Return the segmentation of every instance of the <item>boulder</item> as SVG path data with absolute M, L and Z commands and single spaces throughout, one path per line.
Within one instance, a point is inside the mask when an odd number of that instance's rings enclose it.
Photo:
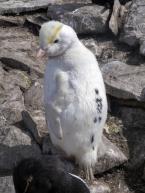
M 14 126 L 2 126 L 4 127 L 0 127 L 0 158 L 1 156 L 0 163 L 0 175 L 4 175 L 11 174 L 12 172 L 13 167 L 17 164 L 17 162 L 24 158 L 33 157 L 39 158 L 41 154 L 40 148 L 34 143 L 29 135 L 30 134 L 25 131 L 22 131 L 22 130 Z
M 35 83 L 34 81 L 34 85 L 33 83 L 32 85 L 24 94 L 24 96 L 25 104 L 27 108 L 33 110 L 31 109 L 36 110 L 44 110 L 43 101 L 43 91 L 44 93 L 43 88 L 43 81 L 42 79 L 38 79 Z
M 22 26 L 23 25 L 25 20 L 24 17 L 17 16 L 19 17 L 11 16 L 6 16 L 0 15 L 0 27 L 11 27 Z
M 15 189 L 14 188 L 12 176 L 8 176 L 6 177 L 0 177 L 0 193 L 15 193 Z
M 145 101 L 144 87 L 145 83 L 145 65 L 139 66 L 128 65 L 122 62 L 118 61 L 113 61 L 111 62 L 106 64 L 102 66 L 101 70 L 102 70 L 103 75 L 107 91 L 108 94 L 112 96 L 116 97 L 120 99 L 133 99 L 138 101 L 143 102 Z
M 69 4 L 67 5 L 62 5 L 58 7 L 57 5 L 53 5 L 48 7 L 48 11 L 47 13 L 48 17 L 52 19 L 61 21 L 61 22 L 71 26 L 72 27 L 73 27 L 78 34 L 87 34 L 87 35 L 91 34 L 95 34 L 102 33 L 106 32 L 107 28 L 107 22 L 109 14 L 109 10 L 104 10 L 104 7 L 102 6 L 94 5 L 84 6 L 80 5 L 76 6 L 76 4 L 72 6 Z
M 140 53 L 144 55 L 145 55 L 144 48 L 145 50 L 145 43 L 144 45 L 145 37 L 145 22 L 144 24 L 145 16 L 144 11 L 145 1 L 143 0 L 133 0 L 129 10 L 129 12 L 124 22 L 124 26 L 121 33 L 120 40 L 126 43 L 131 46 L 135 46 L 140 45 Z
M 36 53 L 39 46 L 38 42 L 36 37 L 31 34 L 26 28 L 15 27 L 7 28 L 1 28 L 0 33 L 0 39 L 1 43 L 0 48 L 0 61 L 1 61 L 8 67 L 19 70 L 25 71 L 32 76 L 34 73 L 36 77 L 41 76 L 43 76 L 44 69 L 44 65 L 46 62 L 46 58 L 40 60 L 36 58 Z
M 111 169 L 124 163 L 128 160 L 124 153 L 114 144 L 110 141 L 104 136 L 103 135 L 102 142 L 100 145 L 99 150 L 99 158 L 97 164 L 96 162 L 95 170 L 95 174 L 97 174 L 102 173 Z
M 24 101 L 23 95 L 21 89 L 25 89 L 29 87 L 29 79 L 25 73 L 18 71 L 14 71 L 8 72 L 3 69 L 2 64 L 0 66 L 0 126 L 2 126 L 8 124 L 13 124 L 20 121 L 21 119 L 21 111 L 25 110 Z
M 91 185 L 89 186 L 90 190 L 90 193 L 110 193 L 111 191 L 110 187 L 105 183 L 97 181 L 96 181 Z
M 44 8 L 47 8 L 49 4 L 58 3 L 62 2 L 60 1 L 62 0 L 40 0 L 42 1 L 36 0 L 27 1 L 25 0 L 19 0 L 15 1 L 11 0 L 7 0 L 5 1 L 1 1 L 0 12 L 1 15 L 5 14 L 9 14 L 13 13 L 14 14 L 18 14 L 22 12 L 25 12 L 32 11 Z
M 86 39 L 81 39 L 81 41 L 89 50 L 93 52 L 96 57 L 100 57 L 102 53 L 103 50 L 101 50 L 103 49 L 98 46 L 98 43 L 95 39 L 91 38 L 84 38 Z

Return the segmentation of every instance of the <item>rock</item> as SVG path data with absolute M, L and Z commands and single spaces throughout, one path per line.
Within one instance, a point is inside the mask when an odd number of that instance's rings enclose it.
M 101 56 L 103 50 L 99 47 L 97 41 L 95 39 L 91 38 L 86 38 L 88 39 L 81 39 L 81 42 L 89 49 L 95 54 L 95 56 L 99 57 L 100 56 Z
M 31 112 L 31 115 L 35 122 L 37 126 L 38 132 L 42 138 L 43 137 L 46 136 L 48 133 L 48 129 L 46 124 L 45 115 L 44 111 L 40 110 L 35 110 Z
M 0 31 L 0 39 L 1 43 L 0 48 L 0 61 L 2 61 L 5 65 L 14 69 L 18 69 L 24 71 L 25 71 L 33 77 L 33 73 L 34 74 L 38 76 L 43 76 L 44 68 L 44 63 L 46 62 L 46 58 L 40 60 L 36 59 L 36 53 L 39 45 L 38 45 L 36 37 L 31 34 L 27 29 L 18 27 L 14 27 L 8 28 L 1 28 Z
M 101 70 L 102 70 L 103 75 L 106 86 L 107 92 L 110 95 L 116 97 L 120 99 L 135 99 L 135 100 L 144 102 L 145 101 L 145 97 L 143 93 L 144 92 L 145 78 L 145 65 L 139 66 L 128 65 L 119 61 L 113 61 L 109 63 L 108 63 L 103 66 Z
M 90 193 L 110 193 L 111 191 L 108 185 L 102 182 L 96 181 L 94 182 L 93 183 L 93 184 L 89 186 L 90 190 Z
M 128 126 L 127 129 L 125 126 L 123 133 L 127 140 L 129 149 L 129 161 L 128 165 L 129 169 L 132 169 L 137 171 L 144 163 L 145 161 L 145 151 L 144 153 L 145 145 L 144 139 L 145 137 L 145 133 L 144 129 L 145 123 L 144 126 L 141 122 L 142 128 L 137 126 L 133 125 Z M 135 118 L 135 114 L 137 112 L 133 109 L 132 108 L 132 112 L 134 115 L 135 120 L 134 121 L 136 122 L 138 114 L 137 113 Z M 141 114 L 139 116 L 144 116 L 145 113 L 143 112 L 142 112 L 143 114 L 139 113 Z M 124 108 L 124 111 L 122 112 L 127 113 L 127 108 L 126 107 L 126 112 Z M 131 111 L 131 107 L 128 111 L 130 113 Z M 138 121 L 141 119 L 138 116 Z M 130 116 L 129 114 L 129 118 L 130 120 Z M 123 121 L 124 123 L 124 118 Z M 125 115 L 124 116 L 125 118 Z
M 96 5 L 84 6 L 80 7 L 80 4 L 77 8 L 76 5 L 75 3 L 75 5 L 70 7 L 70 5 L 64 5 L 57 7 L 59 6 L 49 6 L 48 9 L 47 15 L 52 19 L 61 21 L 61 22 L 71 26 L 72 27 L 73 27 L 78 34 L 95 34 L 102 33 L 106 32 L 107 29 L 106 26 L 109 14 L 109 10 L 104 11 L 104 7 Z
M 29 112 L 25 111 L 23 111 L 22 114 L 23 121 L 25 126 L 25 129 L 26 127 L 28 131 L 29 129 L 29 131 L 33 137 L 36 142 L 40 145 L 42 144 L 42 139 L 39 132 L 37 124 L 35 123 L 31 116 Z
M 125 125 L 128 129 L 128 127 L 139 128 L 141 129 L 144 128 L 145 124 L 145 110 L 137 107 L 136 108 L 134 107 L 120 106 L 120 109 L 119 107 L 119 103 L 118 105 L 118 110 L 121 117 L 123 121 L 124 127 Z
M 118 34 L 119 26 L 119 17 L 120 13 L 121 5 L 119 1 L 120 0 L 114 0 L 114 3 L 111 17 L 109 23 L 109 27 L 114 34 L 117 35 Z
M 0 14 L 0 27 L 11 27 L 9 26 L 13 27 L 18 26 L 22 26 L 24 23 L 24 19 L 25 18 L 21 17 L 16 16 L 18 17 L 10 16 L 1 16 Z
M 22 89 L 23 91 L 29 88 L 31 84 L 31 81 L 29 77 L 25 72 L 17 70 L 13 70 L 7 71 L 3 69 L 3 66 L 1 62 L 0 65 L 0 126 L 3 126 L 9 124 L 14 124 L 20 121 L 21 121 L 22 117 L 21 116 L 21 110 L 22 112 L 25 108 L 23 94 Z
M 21 90 L 25 91 L 25 90 L 29 89 L 29 88 L 31 85 L 31 80 L 29 76 L 26 72 L 18 70 L 12 70 L 8 73 L 7 77 L 9 77 L 7 78 L 11 80 L 11 84 L 13 84 L 20 87 L 21 89 Z
M 14 185 L 13 184 L 13 180 L 11 176 L 6 176 L 8 177 L 0 177 L 0 193 L 15 193 Z
M 47 8 L 49 4 L 58 3 L 62 2 L 60 1 L 62 0 L 50 0 L 52 1 L 44 0 L 40 0 L 42 1 L 37 0 L 33 0 L 29 1 L 25 0 L 21 1 L 23 0 L 12 1 L 14 0 L 9 0 L 7 1 L 1 1 L 0 12 L 1 15 L 5 14 L 9 14 L 13 13 L 14 14 L 18 14 L 22 12 L 32 11 L 44 8 Z
M 42 24 L 45 22 L 49 21 L 49 19 L 46 15 L 46 13 L 38 13 L 40 14 L 29 15 L 27 16 L 25 21 L 24 26 L 28 27 L 34 34 L 35 35 L 39 36 L 37 35 L 39 35 L 39 31 Z
M 39 147 L 34 143 L 32 141 L 28 133 L 24 132 L 18 128 L 14 126 L 5 126 L 0 128 L 0 158 L 1 156 L 0 163 L 0 174 L 6 175 L 12 173 L 12 170 L 15 165 L 19 161 L 24 158 L 33 157 L 39 158 L 41 154 Z
M 33 110 L 31 109 L 36 110 L 44 110 L 43 103 L 43 80 L 41 79 L 39 80 L 38 80 L 35 82 L 34 83 L 24 94 L 24 96 L 25 104 L 27 108 Z
M 99 158 L 97 164 L 96 162 L 95 170 L 95 174 L 103 173 L 104 172 L 111 169 L 124 163 L 127 161 L 127 157 L 124 154 L 117 146 L 112 143 L 104 136 L 103 135 L 103 139 L 101 145 L 100 143 L 99 154 Z
M 92 2 L 91 0 L 62 0 L 61 4 L 73 3 L 80 4 L 88 4 Z
M 124 27 L 123 27 L 121 35 L 120 40 L 126 43 L 131 46 L 135 46 L 139 45 L 141 46 L 140 50 L 141 54 L 145 55 L 144 54 L 144 50 L 145 30 L 145 22 L 144 24 L 145 16 L 144 11 L 145 1 L 143 0 L 134 0 L 131 5 L 130 8 L 128 15 L 125 20 L 124 23 Z
M 2 87 L 4 88 L 2 93 L 0 93 L 1 97 L 0 102 L 0 119 L 1 119 L 5 122 L 0 122 L 0 125 L 7 124 L 13 124 L 20 121 L 21 119 L 21 111 L 25 109 L 23 95 L 22 97 L 22 93 L 19 87 L 17 86 L 18 87 L 13 87 L 10 89 L 6 89 L 6 87 Z M 5 82 L 3 85 L 4 86 L 6 86 Z

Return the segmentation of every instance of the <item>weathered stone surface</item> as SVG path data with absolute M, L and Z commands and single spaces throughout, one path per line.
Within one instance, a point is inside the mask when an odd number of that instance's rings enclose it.
M 130 127 L 139 128 L 141 129 L 145 127 L 145 110 L 141 108 L 137 107 L 133 107 L 121 106 L 119 109 L 119 103 L 118 106 L 118 110 L 121 117 L 123 121 L 123 123 L 126 127 Z
M 48 9 L 48 17 L 50 17 L 52 19 L 58 20 L 64 23 L 73 27 L 78 34 L 93 34 L 104 33 L 106 30 L 106 24 L 109 14 L 109 10 L 104 11 L 104 7 L 96 5 L 84 6 L 80 7 L 80 4 L 77 8 L 76 5 L 74 7 L 69 5 L 63 5 L 61 6 L 49 6 Z
M 119 61 L 113 61 L 111 62 L 106 64 L 102 67 L 102 71 L 104 79 L 106 85 L 107 93 L 112 96 L 122 99 L 134 99 L 138 101 L 145 101 L 144 89 L 145 81 L 145 67 L 144 65 L 140 66 L 134 66 L 128 65 Z
M 48 130 L 46 126 L 45 115 L 44 117 L 44 112 L 35 110 L 36 111 L 32 111 L 32 113 L 31 113 L 27 111 L 23 111 L 22 114 L 23 121 L 25 126 L 29 131 L 32 135 L 35 140 L 38 144 L 42 144 L 42 137 L 46 136 L 47 133 L 48 135 Z
M 37 38 L 34 36 L 26 29 L 24 28 L 15 27 L 11 28 L 1 28 L 0 33 L 0 42 L 1 40 L 0 49 L 0 60 L 6 65 L 12 68 L 19 69 L 23 71 L 27 71 L 30 75 L 34 73 L 38 75 L 39 76 L 43 76 L 44 66 L 46 60 L 41 59 L 41 60 L 36 59 L 36 54 L 38 47 Z
M 89 186 L 90 190 L 91 193 L 110 193 L 111 191 L 111 190 L 107 184 L 97 181 L 96 181 L 91 185 Z
M 38 146 L 34 143 L 32 143 L 32 140 L 29 135 L 18 128 L 17 128 L 13 126 L 6 126 L 0 128 L 0 155 L 1 159 L 0 160 L 0 174 L 4 174 L 11 173 L 12 170 L 16 163 L 19 161 L 23 158 L 32 157 L 36 157 L 36 158 L 40 156 L 40 150 Z
M 10 72 L 9 70 L 9 74 L 8 72 L 6 79 L 7 77 L 7 81 L 8 79 L 12 82 L 8 82 L 14 85 L 18 86 L 23 90 L 27 90 L 31 85 L 31 80 L 29 76 L 26 72 L 18 70 L 11 70 Z
M 127 161 L 127 158 L 121 150 L 107 139 L 104 135 L 103 138 L 101 145 L 100 143 L 99 154 L 99 158 L 97 164 L 96 162 L 95 170 L 95 174 L 102 173 L 105 171 L 106 171 L 122 164 Z
M 139 115 L 135 109 L 129 108 L 124 107 L 122 111 L 122 118 L 125 125 L 128 124 L 128 127 L 124 129 L 123 133 L 127 140 L 129 149 L 129 162 L 128 167 L 131 169 L 136 170 L 138 169 L 144 164 L 145 160 L 145 150 L 144 152 L 145 146 L 145 140 L 144 142 L 145 134 L 145 129 L 144 131 L 145 123 L 144 126 L 141 122 L 141 126 L 134 125 L 133 121 L 133 117 L 135 122 L 136 122 L 138 118 L 138 125 L 139 125 L 139 120 L 140 120 L 139 116 L 142 116 L 143 119 L 145 112 L 143 111 Z M 132 121 L 133 124 L 131 126 L 131 123 L 129 124 L 130 119 L 131 115 L 128 113 L 133 114 Z M 128 118 L 129 116 L 129 120 L 128 121 L 126 117 L 125 119 L 126 114 Z M 135 115 L 136 112 L 136 117 Z M 132 113 L 131 111 L 132 109 Z
M 127 15 L 126 19 L 124 23 L 124 26 L 121 35 L 120 40 L 126 43 L 131 46 L 135 46 L 139 44 L 140 44 L 141 48 L 141 54 L 145 55 L 144 51 L 145 47 L 144 45 L 145 35 L 145 25 L 144 21 L 145 19 L 145 15 L 144 11 L 145 1 L 143 0 L 133 0 L 133 1 L 129 10 L 128 17 Z
M 10 27 L 18 26 L 22 26 L 24 23 L 25 19 L 22 17 L 7 16 L 4 16 L 0 15 L 0 26 L 3 27 L 8 27 L 12 26 Z
M 98 56 L 96 57 L 101 56 L 103 50 L 99 47 L 97 41 L 95 39 L 91 38 L 86 38 L 88 39 L 81 39 L 82 43 L 96 55 L 94 56 Z
M 27 15 L 24 26 L 28 27 L 34 34 L 35 35 L 39 35 L 39 31 L 41 26 L 44 22 L 48 22 L 49 20 L 49 19 L 46 15 L 46 13 L 40 13 L 32 15 Z
M 25 109 L 24 104 L 22 93 L 19 87 L 15 87 L 9 90 L 5 91 L 1 94 L 1 99 L 0 104 L 1 108 L 0 109 L 0 115 L 1 119 L 5 120 L 4 122 L 6 123 L 13 124 L 21 120 L 21 111 Z M 0 124 L 2 124 L 1 122 Z
M 13 180 L 11 176 L 6 176 L 8 177 L 0 177 L 0 193 L 15 193 L 14 185 L 13 184 Z
M 41 8 L 47 8 L 49 4 L 58 3 L 62 2 L 60 1 L 62 0 L 40 0 L 42 1 L 36 0 L 30 0 L 32 1 L 24 0 L 23 1 L 19 0 L 15 1 L 11 0 L 7 0 L 5 1 L 1 1 L 0 4 L 1 4 L 0 9 L 0 14 L 4 14 L 13 13 L 18 14 L 22 12 L 37 10 Z
M 43 102 L 43 80 L 41 79 L 39 80 L 38 80 L 25 92 L 24 97 L 26 107 L 28 107 L 30 109 L 37 110 L 41 110 L 39 109 L 43 110 L 44 109 Z
M 0 64 L 0 126 L 2 126 L 8 124 L 13 124 L 20 121 L 21 119 L 21 111 L 25 109 L 23 95 L 21 89 L 25 89 L 29 87 L 29 79 L 26 75 L 26 74 L 20 71 L 14 70 L 15 71 L 10 71 L 8 72 L 4 70 L 1 63 Z
M 45 115 L 44 111 L 40 110 L 35 110 L 31 112 L 32 117 L 34 120 L 37 126 L 38 131 L 41 137 L 46 136 L 48 133 L 48 129 L 46 124 Z

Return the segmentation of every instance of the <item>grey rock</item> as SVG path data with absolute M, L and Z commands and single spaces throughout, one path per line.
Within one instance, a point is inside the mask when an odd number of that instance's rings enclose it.
M 127 161 L 127 157 L 125 155 L 117 146 L 112 143 L 104 136 L 103 135 L 102 142 L 100 145 L 99 152 L 99 158 L 97 164 L 96 162 L 95 170 L 95 174 L 102 173 L 105 171 L 106 171 L 122 164 L 126 162 Z
M 46 124 L 45 115 L 44 111 L 40 110 L 33 110 L 31 113 L 31 115 L 35 122 L 37 126 L 38 131 L 41 137 L 43 137 L 47 135 L 48 133 L 48 129 Z
M 29 135 L 29 133 L 27 133 L 14 126 L 6 126 L 0 128 L 0 158 L 1 156 L 0 163 L 0 173 L 1 175 L 11 174 L 13 168 L 17 163 L 19 161 L 24 158 L 33 157 L 39 158 L 41 153 L 39 148 L 36 144 L 32 142 L 32 140 Z
M 144 117 L 145 112 L 144 110 L 132 108 L 126 107 L 121 107 L 121 109 L 120 109 L 123 122 L 125 126 L 123 133 L 127 140 L 129 151 L 129 168 L 132 169 L 136 170 L 142 166 L 144 164 L 145 160 L 145 151 L 144 153 L 145 143 L 144 141 L 145 133 L 144 129 L 145 125 L 145 115 Z
M 4 88 L 0 94 L 1 95 L 0 102 L 0 116 L 1 122 L 0 120 L 0 125 L 11 124 L 13 124 L 20 121 L 21 119 L 21 111 L 25 109 L 23 95 L 22 97 L 22 93 L 19 87 L 12 87 L 11 89 L 7 89 L 6 91 L 6 84 L 3 84 Z
M 0 126 L 2 126 L 8 124 L 14 124 L 17 122 L 21 121 L 21 110 L 22 112 L 25 108 L 24 103 L 24 99 L 22 91 L 29 88 L 31 84 L 31 81 L 29 77 L 26 73 L 22 71 L 16 70 L 5 71 L 2 64 L 0 64 Z
M 15 193 L 15 189 L 14 188 L 12 176 L 8 176 L 6 177 L 0 177 L 0 193 Z
M 96 5 L 84 6 L 80 7 L 80 4 L 78 7 L 74 6 L 70 7 L 70 5 L 63 5 L 59 7 L 53 6 L 48 7 L 48 10 L 47 15 L 52 19 L 58 20 L 64 23 L 73 27 L 78 34 L 95 34 L 102 33 L 106 32 L 107 28 L 106 27 L 107 21 L 109 14 L 109 10 L 105 10 L 104 12 L 104 7 Z
M 32 1 L 25 0 L 21 1 L 23 0 L 12 1 L 14 0 L 7 0 L 5 1 L 1 1 L 0 12 L 1 16 L 2 14 L 6 14 L 11 13 L 18 14 L 22 12 L 24 12 L 36 10 L 43 8 L 47 8 L 49 4 L 58 3 L 62 2 L 60 1 L 62 0 L 50 0 L 52 1 L 45 0 L 40 0 L 42 1 L 36 0 L 30 0 Z
M 140 40 L 140 55 L 141 53 L 144 57 L 145 55 L 145 40 Z
M 41 79 L 39 80 L 38 80 L 35 82 L 34 83 L 25 93 L 24 96 L 25 104 L 28 109 L 39 110 L 41 109 L 42 110 L 44 109 L 43 104 L 43 80 Z
M 62 0 L 61 4 L 66 4 L 70 3 L 73 4 L 71 3 L 82 4 L 88 4 L 93 2 L 90 0 Z
M 120 109 L 118 104 L 119 115 L 120 114 L 123 121 L 123 123 L 126 127 L 139 128 L 141 129 L 144 128 L 145 124 L 145 110 L 141 108 L 135 107 L 120 106 Z
M 0 15 L 0 27 L 8 27 L 12 26 L 10 27 L 18 26 L 22 26 L 23 25 L 25 20 L 24 17 L 22 17 L 16 16 L 18 17 L 10 16 L 4 16 Z
M 29 131 L 32 135 L 34 139 L 38 144 L 42 144 L 42 139 L 39 132 L 38 127 L 38 126 L 34 121 L 29 112 L 25 111 L 23 111 L 22 114 L 23 121 L 25 126 Z
M 93 183 L 93 184 L 89 186 L 90 190 L 91 193 L 110 193 L 111 191 L 110 187 L 106 184 L 102 182 L 96 181 L 94 182 Z
M 119 26 L 119 20 L 118 20 L 120 12 L 121 6 L 120 1 L 118 0 L 114 0 L 114 3 L 111 17 L 109 23 L 109 27 L 114 34 L 117 35 L 118 34 Z
M 138 101 L 145 101 L 145 98 L 143 93 L 144 89 L 145 81 L 145 67 L 144 65 L 140 66 L 136 66 L 128 65 L 119 61 L 113 61 L 111 62 L 106 64 L 102 67 L 102 71 L 104 79 L 106 85 L 107 93 L 112 96 L 116 97 L 120 99 L 134 99 Z
M 1 28 L 0 33 L 0 42 L 1 40 L 0 49 L 0 59 L 5 65 L 14 69 L 18 69 L 24 71 L 25 71 L 31 75 L 35 74 L 38 76 L 43 76 L 44 68 L 44 63 L 46 62 L 46 58 L 41 60 L 37 59 L 36 58 L 36 53 L 38 49 L 39 44 L 38 46 L 37 38 L 30 33 L 26 28 L 15 27 L 7 28 Z
M 8 82 L 14 85 L 19 86 L 23 91 L 29 89 L 31 85 L 31 80 L 29 76 L 26 72 L 18 70 L 11 70 L 10 72 L 9 70 L 9 74 L 8 72 L 6 79 L 7 77 L 7 81 L 8 79 L 12 82 Z
M 98 46 L 98 43 L 95 39 L 91 38 L 86 38 L 88 39 L 81 39 L 82 43 L 89 49 L 91 50 L 89 51 L 92 51 L 95 55 L 97 57 L 101 56 L 103 50 L 101 50 L 103 49 Z
M 129 12 L 124 22 L 124 27 L 123 27 L 121 35 L 120 40 L 126 43 L 131 46 L 141 45 L 139 46 L 141 46 L 140 50 L 141 54 L 145 55 L 144 54 L 144 50 L 145 30 L 145 22 L 144 24 L 145 16 L 144 11 L 145 1 L 143 0 L 133 0 L 129 10 Z

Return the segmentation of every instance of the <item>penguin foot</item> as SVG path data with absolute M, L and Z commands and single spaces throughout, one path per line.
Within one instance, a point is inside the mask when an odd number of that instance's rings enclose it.
M 91 183 L 94 181 L 94 176 L 92 167 L 87 166 L 87 167 L 84 168 L 85 176 L 86 180 Z

